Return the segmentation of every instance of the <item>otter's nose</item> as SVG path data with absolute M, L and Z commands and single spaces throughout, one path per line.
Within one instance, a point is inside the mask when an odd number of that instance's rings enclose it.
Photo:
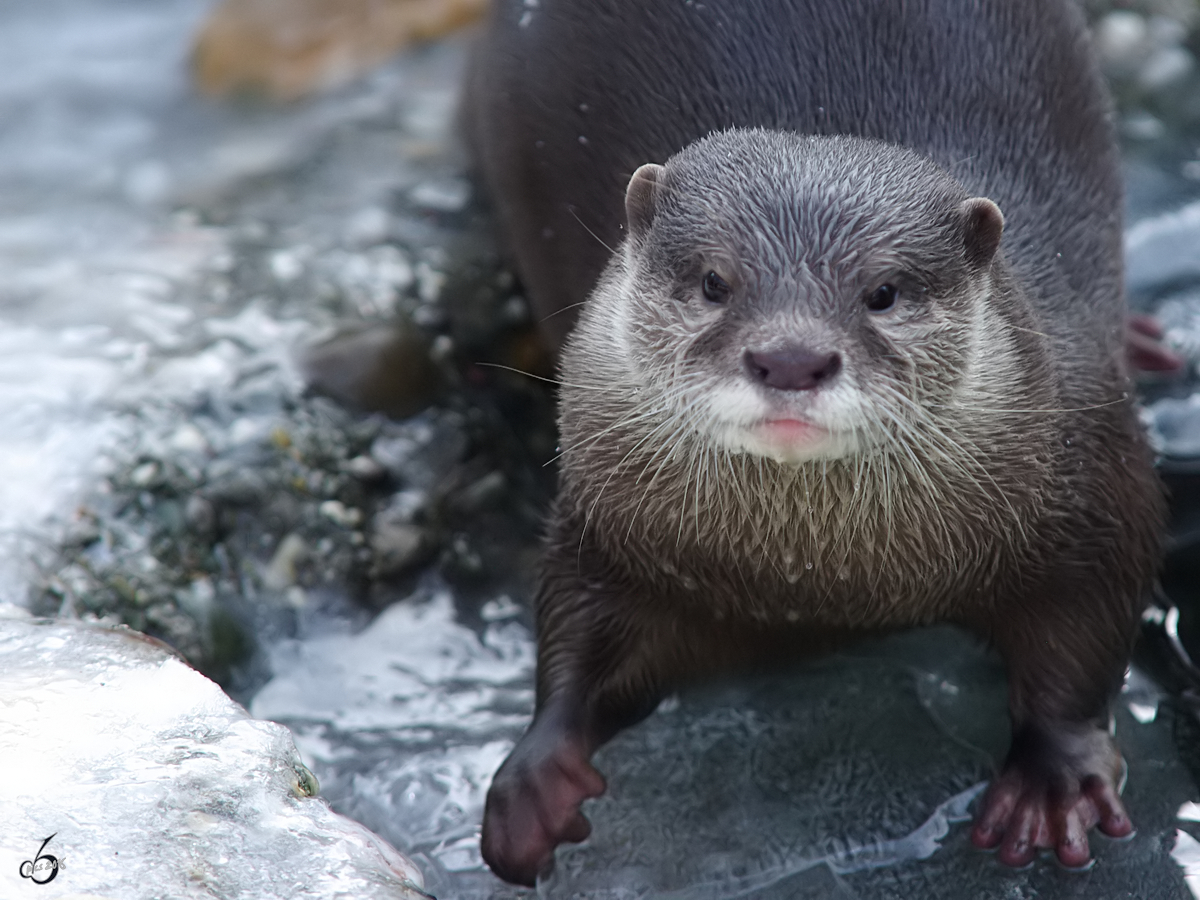
M 831 379 L 841 368 L 841 357 L 835 352 L 816 352 L 801 346 L 789 346 L 777 350 L 761 351 L 745 350 L 744 363 L 751 378 L 770 387 L 790 391 L 812 390 Z

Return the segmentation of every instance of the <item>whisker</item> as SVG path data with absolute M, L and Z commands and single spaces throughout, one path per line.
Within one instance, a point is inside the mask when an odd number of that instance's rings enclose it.
M 616 251 L 597 235 L 578 215 L 574 206 L 566 207 L 572 216 L 586 231 L 612 255 L 616 255 Z
M 498 369 L 527 377 L 531 379 L 561 387 L 568 387 L 583 390 L 607 393 L 619 393 L 622 389 L 618 387 L 611 387 L 596 385 L 587 385 L 563 381 L 559 379 L 542 376 L 514 367 L 498 363 L 484 362 L 478 362 L 474 364 L 482 367 Z
M 927 404 L 930 408 L 957 410 L 971 412 L 997 413 L 1034 414 L 1047 414 L 1085 412 L 1101 409 L 1127 402 L 1129 394 L 1125 393 L 1119 398 L 1092 405 L 1073 408 L 1015 408 L 991 407 L 973 407 L 956 404 Z
M 537 320 L 538 324 L 542 324 L 559 315 L 585 306 L 588 301 L 587 299 L 571 304 L 567 304 L 549 313 L 543 317 Z

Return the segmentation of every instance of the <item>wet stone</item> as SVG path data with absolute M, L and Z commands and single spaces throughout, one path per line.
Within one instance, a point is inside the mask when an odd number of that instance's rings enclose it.
M 431 357 L 427 338 L 413 327 L 397 323 L 356 328 L 306 350 L 303 354 L 301 365 L 310 389 L 362 410 L 382 412 L 397 418 L 404 418 L 426 408 L 437 398 L 442 382 L 440 371 Z
M 423 529 L 411 524 L 377 519 L 373 524 L 370 541 L 373 558 L 372 572 L 376 577 L 391 578 L 405 573 L 428 557 L 431 543 Z
M 214 504 L 209 500 L 198 494 L 193 494 L 188 499 L 184 508 L 184 516 L 187 526 L 200 537 L 208 536 L 213 533 L 217 523 L 217 513 Z
M 441 484 L 462 459 L 467 449 L 467 440 L 461 416 L 443 411 L 432 411 L 400 424 L 390 424 L 372 444 L 371 457 L 381 464 L 400 482 L 424 489 L 434 488 Z

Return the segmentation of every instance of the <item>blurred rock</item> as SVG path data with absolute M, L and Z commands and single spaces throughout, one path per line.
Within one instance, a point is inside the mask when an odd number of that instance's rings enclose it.
M 359 455 L 347 461 L 344 466 L 344 470 L 354 477 L 365 482 L 375 482 L 387 476 L 387 470 L 378 462 L 369 456 L 365 455 Z
M 429 557 L 429 542 L 423 529 L 415 525 L 392 521 L 386 518 L 377 516 L 372 528 L 370 543 L 373 554 L 372 576 L 385 579 L 400 575 L 413 568 Z
M 188 527 L 200 537 L 209 537 L 215 532 L 217 517 L 215 508 L 209 500 L 197 494 L 193 494 L 187 501 L 184 510 L 185 521 Z
M 422 334 L 410 324 L 400 322 L 387 325 L 364 326 L 340 334 L 303 352 L 300 365 L 310 390 L 364 411 L 381 412 L 396 418 L 407 417 L 427 407 L 437 398 L 441 385 L 440 373 L 430 356 L 428 343 Z
M 440 487 L 463 458 L 467 450 L 468 442 L 462 418 L 455 413 L 439 410 L 431 410 L 402 423 L 392 425 L 373 442 L 370 455 L 401 482 L 423 490 L 430 490 Z
M 264 586 L 274 590 L 281 591 L 297 583 L 297 565 L 309 556 L 309 549 L 303 538 L 298 534 L 292 533 L 283 538 L 262 574 L 262 579 Z
M 235 93 L 254 93 L 282 102 L 341 85 L 363 74 L 409 43 L 441 36 L 478 18 L 486 9 L 488 0 L 225 0 L 214 11 L 197 36 L 192 59 L 194 78 L 201 91 L 214 97 Z

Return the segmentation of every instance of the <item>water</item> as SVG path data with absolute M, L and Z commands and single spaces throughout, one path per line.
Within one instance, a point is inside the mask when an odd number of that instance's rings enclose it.
M 327 800 L 418 861 L 430 891 L 444 898 L 510 898 L 529 894 L 496 881 L 479 860 L 477 827 L 488 782 L 531 714 L 533 655 L 527 599 L 554 442 L 543 389 L 473 360 L 537 368 L 525 307 L 502 268 L 451 128 L 463 47 L 455 41 L 417 50 L 341 93 L 282 108 L 210 103 L 191 95 L 184 70 L 189 36 L 208 6 L 197 0 L 51 0 L 0 7 L 0 57 L 10 60 L 0 105 L 0 466 L 0 599 L 68 617 L 121 620 L 169 639 L 260 717 L 287 723 Z M 720 686 L 677 697 L 598 755 L 611 792 L 587 807 L 597 831 L 586 846 L 564 849 L 542 895 L 604 897 L 1188 897 L 1195 819 L 1178 816 L 1195 797 L 1194 717 L 1138 674 L 1118 712 L 1118 735 L 1130 761 L 1128 800 L 1140 833 L 1128 844 L 1094 838 L 1099 865 L 1080 876 L 1045 863 L 1011 873 L 968 846 L 964 811 L 1006 743 L 1002 679 L 994 662 L 959 634 L 939 631 L 894 638 L 785 677 Z M 1130 285 L 1134 302 L 1159 311 L 1179 349 L 1200 358 L 1200 274 L 1190 252 L 1200 243 L 1188 121 L 1162 112 L 1180 82 L 1145 88 L 1143 60 L 1126 75 L 1137 103 L 1127 109 Z M 1167 456 L 1186 462 L 1200 446 L 1194 378 L 1148 385 L 1148 423 Z M 305 391 L 314 378 L 325 393 L 393 412 L 392 420 Z M 1190 47 L 1164 31 L 1155 47 Z

